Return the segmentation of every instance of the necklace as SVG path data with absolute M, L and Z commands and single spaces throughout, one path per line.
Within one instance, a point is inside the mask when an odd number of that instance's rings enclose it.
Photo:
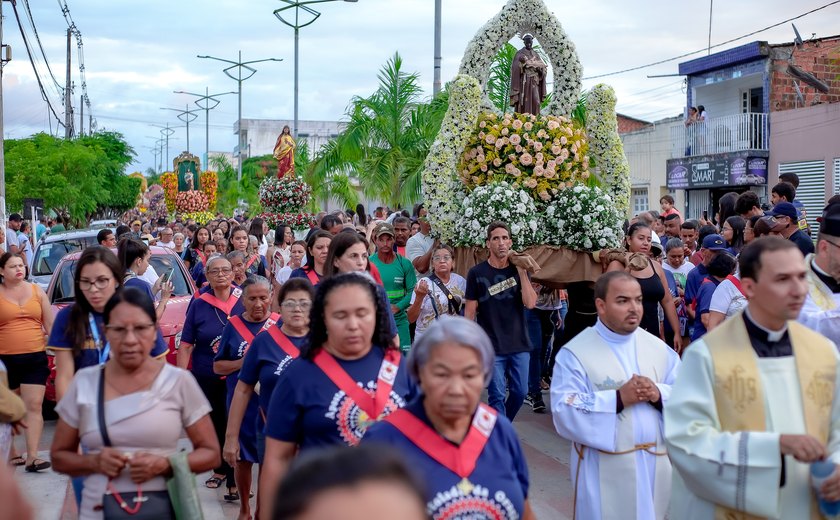
M 214 306 L 213 311 L 214 309 L 214 314 L 216 315 L 217 319 L 222 326 L 224 326 L 226 325 L 226 321 L 219 315 L 218 311 Z

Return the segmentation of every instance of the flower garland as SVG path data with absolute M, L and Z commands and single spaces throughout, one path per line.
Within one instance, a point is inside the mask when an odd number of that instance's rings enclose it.
M 208 211 L 197 211 L 184 213 L 181 216 L 185 221 L 189 219 L 193 219 L 200 225 L 204 225 L 206 224 L 215 218 L 215 216 L 212 212 Z
M 444 118 L 439 132 L 426 159 L 422 176 L 422 187 L 425 203 L 433 233 L 445 243 L 455 243 L 457 223 L 463 211 L 461 202 L 466 195 L 465 186 L 458 180 L 457 165 L 462 155 L 467 141 L 472 135 L 480 112 L 481 96 L 481 89 L 476 78 L 458 74 L 449 86 L 449 106 Z
M 201 191 L 191 190 L 178 193 L 175 202 L 176 209 L 179 213 L 200 212 L 208 211 L 208 203 L 207 196 Z
M 152 184 L 146 191 L 146 197 L 149 202 L 146 214 L 148 219 L 155 222 L 161 218 L 166 218 L 168 211 L 166 204 L 164 189 L 158 184 Z
M 588 178 L 589 158 L 586 154 L 588 149 L 584 130 L 565 117 L 537 116 L 526 114 L 507 114 L 501 118 L 492 113 L 486 113 L 481 116 L 476 133 L 468 143 L 459 167 L 460 178 L 471 190 L 478 186 L 501 180 L 509 181 L 513 187 L 527 189 L 533 199 L 547 203 L 563 187 L 571 187 L 576 180 Z
M 273 176 L 268 176 L 261 182 L 259 189 L 259 197 L 262 207 L 271 213 L 300 213 L 309 203 L 312 191 L 309 185 L 304 181 L 296 177 L 286 177 L 279 179 Z
M 176 200 L 178 193 L 178 179 L 176 174 L 172 172 L 166 172 L 160 176 L 160 181 L 164 191 L 167 210 L 171 213 L 175 211 Z
M 464 212 L 458 223 L 456 245 L 475 246 L 484 245 L 486 241 L 486 228 L 492 221 L 502 221 L 510 226 L 514 249 L 519 249 L 539 243 L 538 211 L 531 196 L 526 192 L 504 181 L 478 187 L 463 200 Z
M 265 212 L 259 215 L 268 224 L 270 228 L 275 228 L 280 224 L 285 224 L 290 226 L 295 230 L 301 230 L 310 229 L 315 223 L 315 215 L 308 213 L 287 213 Z
M 480 29 L 468 45 L 460 66 L 460 74 L 468 75 L 476 78 L 483 89 L 486 84 L 494 57 L 501 47 L 519 32 L 530 32 L 540 43 L 550 59 L 553 70 L 553 91 L 552 98 L 545 112 L 549 114 L 570 116 L 576 104 L 581 87 L 583 71 L 573 43 L 569 40 L 557 18 L 550 12 L 542 0 L 509 0 L 499 13 Z M 484 108 L 494 109 L 485 91 L 482 101 Z
M 200 174 L 200 181 L 201 191 L 203 191 L 208 200 L 208 209 L 212 211 L 216 209 L 218 184 L 218 176 L 216 172 L 212 171 L 205 171 Z
M 591 187 L 577 183 L 573 188 L 562 190 L 558 195 L 545 209 L 544 236 L 545 243 L 585 251 L 589 251 L 619 247 L 622 235 L 623 213 L 616 208 L 610 195 L 598 187 Z
M 595 163 L 595 174 L 612 198 L 616 207 L 624 214 L 629 210 L 630 193 L 631 189 L 630 169 L 619 134 L 615 109 L 616 101 L 616 96 L 612 87 L 604 84 L 599 84 L 592 88 L 587 97 L 587 120 L 586 129 L 590 147 L 590 151 Z

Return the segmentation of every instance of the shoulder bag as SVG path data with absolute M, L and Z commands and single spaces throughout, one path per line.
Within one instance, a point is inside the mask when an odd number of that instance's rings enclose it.
M 462 315 L 462 307 L 463 303 L 461 298 L 452 294 L 438 276 L 432 273 L 428 278 L 443 292 L 447 299 L 448 305 L 448 314 L 455 315 Z

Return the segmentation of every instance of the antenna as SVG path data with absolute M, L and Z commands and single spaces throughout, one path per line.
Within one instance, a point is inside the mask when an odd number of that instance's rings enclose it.
M 794 81 L 793 83 L 796 93 L 796 95 L 797 99 L 802 106 L 805 106 L 805 99 L 797 81 Z
M 801 46 L 803 45 L 803 41 L 799 32 L 796 26 L 792 22 L 792 27 L 795 33 L 794 45 L 802 47 Z

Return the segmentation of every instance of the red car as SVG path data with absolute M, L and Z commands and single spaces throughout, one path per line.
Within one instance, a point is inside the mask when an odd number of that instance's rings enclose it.
M 170 269 L 174 269 L 171 281 L 175 288 L 160 321 L 160 330 L 169 349 L 166 360 L 175 364 L 176 347 L 179 341 L 189 303 L 197 290 L 193 281 L 186 268 L 178 256 L 167 248 L 150 246 L 151 254 L 150 264 L 157 274 L 161 275 Z M 81 254 L 81 250 L 64 256 L 56 267 L 47 290 L 47 295 L 51 303 L 54 314 L 75 301 L 73 280 L 76 263 Z M 46 400 L 55 402 L 55 369 L 52 356 L 50 356 L 50 366 L 51 372 L 46 389 Z

